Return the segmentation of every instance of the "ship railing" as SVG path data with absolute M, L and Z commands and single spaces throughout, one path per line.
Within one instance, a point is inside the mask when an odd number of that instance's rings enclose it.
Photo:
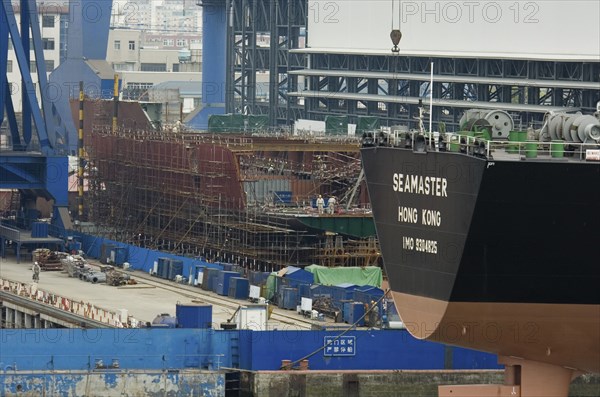
M 586 161 L 600 161 L 600 142 L 539 141 L 535 140 L 520 141 L 508 140 L 490 140 L 481 134 L 473 133 L 464 134 L 456 133 L 422 132 L 414 131 L 394 131 L 386 133 L 378 131 L 363 133 L 362 146 L 387 146 L 400 147 L 417 151 L 441 151 L 456 152 L 479 157 L 491 159 L 497 154 L 501 153 L 515 156 L 515 158 L 556 158 L 567 157 L 573 160 Z
M 487 148 L 486 155 L 489 159 L 498 153 L 502 153 L 526 159 L 543 158 L 551 158 L 555 159 L 566 158 L 577 161 L 596 161 L 600 160 L 600 142 L 581 142 L 557 141 L 538 141 L 534 140 L 526 141 L 519 141 L 500 140 L 496 141 L 486 141 Z

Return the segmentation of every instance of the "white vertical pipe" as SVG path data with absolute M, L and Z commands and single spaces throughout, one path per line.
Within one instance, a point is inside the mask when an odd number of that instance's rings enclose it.
M 432 132 L 432 118 L 433 98 L 433 70 L 434 64 L 435 63 L 431 62 L 430 87 L 430 96 L 429 117 L 429 129 L 430 135 Z

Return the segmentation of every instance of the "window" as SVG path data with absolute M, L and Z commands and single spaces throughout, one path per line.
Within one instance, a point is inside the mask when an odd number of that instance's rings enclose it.
M 128 46 L 129 50 L 135 50 L 135 41 L 128 41 Z
M 42 21 L 42 27 L 53 28 L 55 25 L 55 17 L 53 16 L 43 16 Z
M 180 67 L 179 63 L 176 63 L 172 64 L 172 71 L 175 72 L 179 72 L 179 65 Z
M 174 40 L 172 39 L 164 39 L 163 41 L 163 45 L 166 46 L 173 46 L 174 44 Z
M 114 71 L 134 71 L 134 63 L 114 63 L 113 66 Z
M 178 39 L 177 42 L 177 47 L 183 47 L 187 45 L 187 40 L 183 39 Z
M 8 44 L 8 49 L 11 50 L 13 49 L 13 46 L 12 41 L 9 37 Z
M 131 83 L 128 83 L 126 87 L 124 88 L 123 93 L 123 98 L 126 99 L 141 100 L 139 99 L 147 100 L 147 90 L 154 85 L 151 83 L 140 83 L 135 82 Z
M 131 82 L 130 84 L 129 82 L 126 88 L 129 89 L 146 90 L 152 87 L 153 85 L 153 83 L 145 83 Z
M 166 64 L 162 63 L 141 63 L 141 66 L 140 71 L 153 72 L 165 72 L 166 70 Z
M 46 50 L 54 50 L 55 48 L 55 42 L 53 38 L 43 38 L 43 49 Z
M 121 44 L 120 40 L 115 40 L 114 43 L 114 50 L 120 50 L 121 48 Z
M 11 73 L 13 68 L 13 64 L 12 60 L 8 60 L 7 63 L 7 73 Z
M 45 60 L 46 72 L 52 72 L 54 69 L 54 60 Z
M 30 61 L 30 72 L 33 73 L 37 73 L 37 70 L 36 61 Z

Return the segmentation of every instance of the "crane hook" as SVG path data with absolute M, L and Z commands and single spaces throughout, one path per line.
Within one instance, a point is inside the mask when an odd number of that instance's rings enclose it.
M 394 45 L 391 50 L 394 53 L 399 53 L 399 49 L 398 45 L 402 37 L 402 34 L 399 29 L 393 29 L 390 34 L 390 37 Z

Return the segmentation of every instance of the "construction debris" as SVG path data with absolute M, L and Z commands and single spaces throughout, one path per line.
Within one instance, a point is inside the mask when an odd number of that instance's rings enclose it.
M 127 274 L 122 273 L 117 271 L 113 269 L 112 269 L 106 272 L 106 283 L 107 285 L 116 286 L 120 286 L 124 285 L 129 284 L 129 282 L 134 280 L 130 280 L 130 276 Z
M 63 253 L 52 251 L 46 248 L 41 248 L 33 250 L 33 258 L 34 262 L 38 262 L 42 271 L 59 271 L 63 270 L 63 265 L 60 259 L 63 257 Z
M 69 277 L 79 278 L 80 274 L 86 271 L 86 269 L 91 269 L 87 263 L 84 258 L 79 255 L 70 255 L 61 259 L 62 264 L 64 269 L 66 270 Z

